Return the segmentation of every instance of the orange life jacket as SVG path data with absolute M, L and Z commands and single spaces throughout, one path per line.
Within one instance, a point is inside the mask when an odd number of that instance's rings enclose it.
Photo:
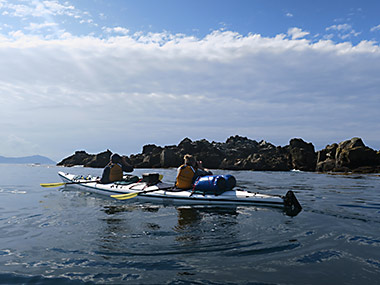
M 193 167 L 186 165 L 181 165 L 178 170 L 178 172 L 176 180 L 176 187 L 182 189 L 188 189 L 192 188 L 193 179 L 195 172 L 195 171 L 193 168 Z
M 117 163 L 113 164 L 112 164 L 110 168 L 109 179 L 110 182 L 118 181 L 123 179 L 123 173 L 122 166 L 119 164 L 115 164 Z

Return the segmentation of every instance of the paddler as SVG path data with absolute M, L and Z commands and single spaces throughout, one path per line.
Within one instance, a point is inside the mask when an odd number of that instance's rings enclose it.
M 121 157 L 119 154 L 115 153 L 110 156 L 110 161 L 104 169 L 103 172 L 102 176 L 99 182 L 103 184 L 111 183 L 115 181 L 119 181 L 123 179 L 123 172 L 131 172 L 133 171 L 133 167 L 127 161 L 125 156 Z
M 191 189 L 197 177 L 202 176 L 208 175 L 212 175 L 212 172 L 207 169 L 203 168 L 202 161 L 197 161 L 194 156 L 190 155 L 191 154 L 186 154 L 184 157 L 184 164 L 179 167 L 177 171 L 176 183 L 175 184 L 177 188 L 184 189 Z

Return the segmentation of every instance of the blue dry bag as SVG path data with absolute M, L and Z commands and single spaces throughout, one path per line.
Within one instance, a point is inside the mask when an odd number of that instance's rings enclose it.
M 199 177 L 197 178 L 194 184 L 194 192 L 196 193 L 207 194 L 211 194 L 218 195 L 226 191 L 226 180 L 220 175 L 207 175 L 209 176 L 205 176 Z
M 236 186 L 236 179 L 231 175 L 209 175 L 207 176 L 198 177 L 194 184 L 194 193 L 208 194 L 212 194 L 217 195 L 221 194 L 226 191 L 231 190 Z
M 227 175 L 222 175 L 222 176 L 226 181 L 226 191 L 231 190 L 236 186 L 236 181 L 235 177 L 229 174 Z

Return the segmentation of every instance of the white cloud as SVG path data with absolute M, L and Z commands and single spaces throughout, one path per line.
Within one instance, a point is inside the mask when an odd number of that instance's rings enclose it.
M 53 1 L 43 1 L 43 4 L 47 10 L 51 11 L 51 13 L 55 14 L 73 16 L 75 15 L 76 8 L 72 5 L 66 4 L 68 3 L 63 4 L 63 5 L 56 0 L 51 0 Z
M 352 26 L 348 24 L 340 24 L 338 25 L 333 25 L 329 27 L 326 28 L 326 31 L 332 30 L 343 31 L 347 31 L 352 30 Z
M 316 144 L 327 144 L 355 136 L 374 137 L 378 130 L 380 47 L 373 42 L 362 42 L 355 46 L 347 42 L 338 44 L 328 40 L 314 43 L 301 38 L 309 33 L 296 28 L 290 31 L 291 40 L 284 35 L 269 38 L 254 34 L 245 36 L 229 31 L 214 31 L 202 39 L 167 33 L 114 36 L 104 39 L 93 37 L 78 37 L 68 34 L 60 39 L 49 40 L 39 37 L 33 37 L 17 32 L 8 36 L 3 35 L 0 44 L 0 119 L 2 132 L 23 137 L 58 160 L 76 150 L 90 147 L 96 152 L 107 148 L 125 153 L 140 151 L 142 145 L 148 143 L 173 144 L 188 136 L 194 139 L 224 140 L 230 135 L 239 134 L 259 139 L 263 138 L 276 144 L 285 145 L 291 137 L 301 137 Z M 4 143 L 0 141 L 0 149 L 6 149 Z
M 25 18 L 28 17 L 40 17 L 45 18 L 53 16 L 66 16 L 78 19 L 91 16 L 86 12 L 82 12 L 74 6 L 67 3 L 69 2 L 61 3 L 57 0 L 53 0 L 39 1 L 35 0 L 33 1 L 3 1 L 2 8 L 6 14 L 15 17 Z
M 35 31 L 47 28 L 53 28 L 59 25 L 56 23 L 49 22 L 45 21 L 44 23 L 29 23 L 29 26 L 25 27 L 25 30 L 28 30 Z
M 103 27 L 103 30 L 107 33 L 109 34 L 114 33 L 118 34 L 127 35 L 129 33 L 129 29 L 128 29 L 121 27 L 112 27 L 114 28 L 107 27 Z
M 339 33 L 337 35 L 340 39 L 345 40 L 353 36 L 354 37 L 356 37 L 360 35 L 361 33 L 354 30 L 350 24 L 344 23 L 346 24 L 333 25 L 329 27 L 326 28 L 326 31 L 335 31 Z
M 380 29 L 380 24 L 376 26 L 375 26 L 370 29 L 371 32 L 379 31 Z
M 303 31 L 302 30 L 302 29 L 295 27 L 291 28 L 289 28 L 288 31 L 288 35 L 291 36 L 292 39 L 299 39 L 305 37 L 305 36 L 310 34 L 309 32 Z
M 294 15 L 293 14 L 288 12 L 287 14 L 286 12 L 286 16 L 290 18 L 292 18 Z

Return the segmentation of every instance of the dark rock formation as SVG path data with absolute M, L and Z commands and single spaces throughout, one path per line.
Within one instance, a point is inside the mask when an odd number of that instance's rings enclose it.
M 205 140 L 193 141 L 188 138 L 183 139 L 179 144 L 162 147 L 151 144 L 143 146 L 142 153 L 130 155 L 128 162 L 136 168 L 164 168 L 177 167 L 183 163 L 183 155 L 188 154 L 196 155 L 197 159 L 203 161 L 203 165 L 207 168 L 216 169 L 241 170 L 282 171 L 288 171 L 293 169 L 305 171 L 334 172 L 359 172 L 363 173 L 380 172 L 380 154 L 374 150 L 366 147 L 360 138 L 355 138 L 337 144 L 327 145 L 325 149 L 316 152 L 312 143 L 308 143 L 299 138 L 290 139 L 289 145 L 283 147 L 274 145 L 265 141 L 258 142 L 241 136 L 232 136 L 224 142 L 209 142 Z M 107 164 L 112 153 L 108 150 L 96 155 L 88 154 L 84 151 L 78 151 L 73 155 L 61 161 L 58 165 L 70 166 L 77 165 L 83 165 L 89 167 L 103 167 Z
M 69 167 L 78 165 L 82 165 L 85 167 L 101 168 L 105 167 L 108 163 L 110 159 L 112 152 L 108 150 L 107 151 L 97 154 L 89 154 L 84 151 L 76 151 L 73 155 L 66 158 L 57 164 L 59 166 L 65 166 Z
M 228 169 L 243 170 L 277 171 L 287 171 L 291 169 L 291 165 L 289 159 L 289 154 L 286 149 L 281 147 L 277 147 L 272 144 L 265 141 L 260 141 L 260 143 L 253 141 L 244 138 L 246 145 L 242 147 L 237 147 L 234 152 L 230 153 L 230 158 L 224 160 L 222 165 L 220 168 Z M 232 144 L 236 144 L 235 138 L 232 138 L 233 143 Z M 241 141 L 241 138 L 237 138 L 237 139 Z M 231 138 L 230 139 L 229 138 L 231 144 Z
M 322 150 L 317 152 L 317 162 L 316 171 L 325 172 L 333 171 L 336 165 L 335 154 L 336 156 L 336 150 L 338 146 L 339 145 L 335 143 L 331 145 L 327 145 L 325 149 Z
M 347 140 L 340 143 L 326 146 L 326 148 L 318 152 L 317 157 L 318 157 L 316 171 L 325 172 L 331 171 L 336 172 L 352 172 L 369 173 L 380 172 L 380 154 L 374 150 L 364 145 L 363 141 L 359 138 L 352 138 L 351 140 Z
M 291 159 L 292 168 L 303 171 L 314 171 L 316 167 L 317 157 L 313 144 L 304 142 L 302 139 L 296 138 L 290 141 L 289 147 L 289 151 Z

